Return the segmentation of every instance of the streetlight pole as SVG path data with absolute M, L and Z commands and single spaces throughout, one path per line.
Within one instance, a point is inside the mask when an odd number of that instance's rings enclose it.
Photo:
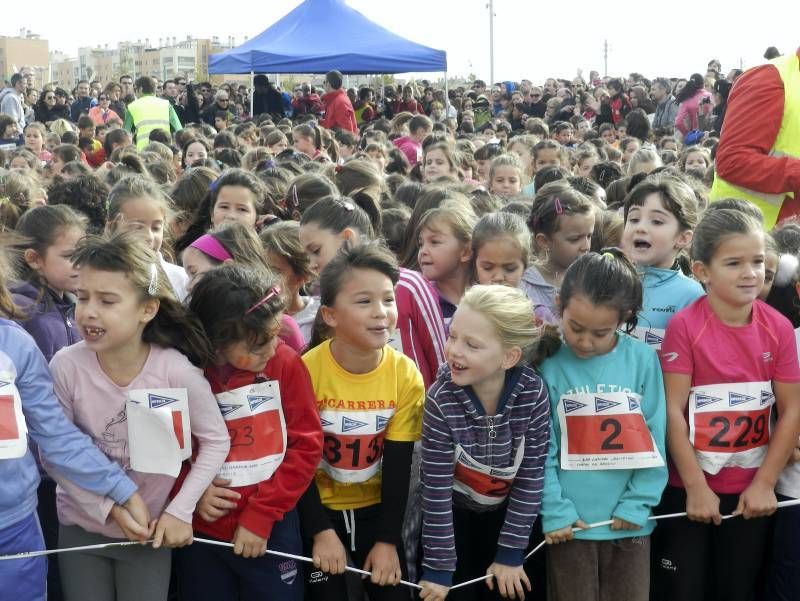
M 494 83 L 495 79 L 494 78 L 494 8 L 493 10 L 494 0 L 489 0 L 488 6 L 489 8 L 489 46 L 490 68 L 490 77 L 489 86 L 491 87 Z

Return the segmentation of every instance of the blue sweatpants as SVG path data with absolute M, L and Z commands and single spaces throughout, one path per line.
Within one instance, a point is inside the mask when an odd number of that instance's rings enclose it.
M 195 542 L 191 545 L 175 551 L 175 564 L 178 574 L 179 598 L 185 601 L 302 601 L 304 589 L 303 568 L 296 560 L 277 557 L 268 554 L 258 558 L 244 558 L 234 554 L 231 548 Z M 268 549 L 299 555 L 303 553 L 297 511 L 292 510 L 274 525 L 267 545 Z M 195 532 L 196 537 L 209 538 L 201 533 Z
M 46 595 L 47 561 L 46 557 L 31 558 L 0 561 L 0 598 L 16 601 L 45 601 Z M 35 512 L 27 517 L 12 525 L 0 530 L 0 555 L 6 555 L 24 552 L 44 550 L 44 541 L 38 519 Z

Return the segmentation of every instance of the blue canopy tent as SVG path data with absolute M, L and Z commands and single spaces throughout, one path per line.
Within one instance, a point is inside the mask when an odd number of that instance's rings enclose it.
M 402 38 L 368 19 L 341 0 L 306 0 L 293 10 L 260 34 L 235 48 L 209 57 L 209 74 L 232 74 L 255 73 L 324 73 L 335 68 L 345 74 L 367 74 L 442 71 L 445 75 L 445 87 L 447 87 L 447 70 L 446 53 Z

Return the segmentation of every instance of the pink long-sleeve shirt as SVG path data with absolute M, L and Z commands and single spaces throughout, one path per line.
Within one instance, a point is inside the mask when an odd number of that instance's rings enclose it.
M 57 352 L 50 364 L 54 382 L 54 388 L 68 418 L 82 431 L 111 459 L 117 462 L 136 485 L 153 519 L 165 512 L 190 524 L 196 504 L 225 461 L 230 445 L 229 436 L 214 395 L 201 370 L 192 365 L 186 357 L 176 350 L 151 345 L 150 353 L 141 371 L 127 387 L 118 386 L 103 371 L 95 353 L 87 348 L 83 341 Z M 141 473 L 131 469 L 125 403 L 130 389 L 186 388 L 192 437 L 199 441 L 199 451 L 183 484 L 173 499 L 168 497 L 176 479 L 166 475 Z M 109 515 L 114 502 L 109 497 L 100 497 L 64 481 L 57 490 L 57 506 L 59 521 L 66 525 L 77 525 L 85 530 L 113 538 L 124 538 L 123 533 Z
M 711 98 L 711 93 L 704 89 L 695 93 L 695 95 L 681 103 L 675 120 L 675 126 L 684 136 L 690 131 L 698 129 L 698 115 L 702 110 L 706 115 L 710 113 L 713 107 L 710 102 L 703 105 L 700 104 L 704 98 Z
M 439 367 L 444 360 L 445 329 L 437 294 L 429 282 L 417 272 L 401 268 L 399 280 L 395 288 L 395 292 L 398 315 L 397 329 L 401 338 L 402 348 L 396 347 L 415 362 L 422 375 L 426 389 L 434 382 Z

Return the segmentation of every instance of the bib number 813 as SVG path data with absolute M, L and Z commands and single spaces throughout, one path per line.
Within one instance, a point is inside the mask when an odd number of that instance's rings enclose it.
M 347 469 L 361 469 L 372 466 L 382 455 L 383 435 L 376 435 L 372 437 L 360 436 L 342 436 L 324 435 L 324 453 L 326 461 L 332 466 Z

